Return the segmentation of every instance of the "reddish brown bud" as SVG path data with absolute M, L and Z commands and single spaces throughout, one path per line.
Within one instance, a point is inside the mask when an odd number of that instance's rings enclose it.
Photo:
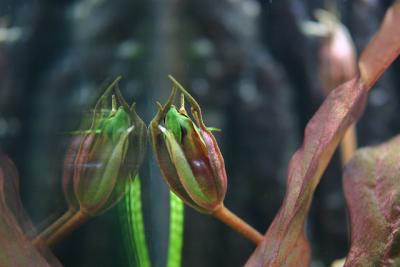
M 205 126 L 203 122 L 199 105 L 185 89 L 171 77 L 174 83 L 174 86 L 170 98 L 166 104 L 162 106 L 150 125 L 150 132 L 153 145 L 153 149 L 159 164 L 162 173 L 171 190 L 190 206 L 200 211 L 209 213 L 220 207 L 224 199 L 227 187 L 227 182 L 223 157 L 219 149 L 216 141 L 209 129 Z M 182 95 L 182 106 L 179 111 L 172 105 L 177 89 L 181 91 Z M 189 117 L 184 109 L 183 99 L 186 97 L 190 104 L 194 121 Z

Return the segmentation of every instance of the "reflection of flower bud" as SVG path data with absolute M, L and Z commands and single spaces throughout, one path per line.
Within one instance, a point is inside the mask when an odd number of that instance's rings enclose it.
M 217 209 L 223 202 L 227 187 L 227 180 L 225 170 L 224 161 L 216 141 L 212 134 L 203 123 L 200 107 L 194 99 L 174 80 L 175 84 L 190 103 L 192 112 L 195 122 L 188 116 L 183 107 L 179 111 L 172 105 L 176 92 L 175 85 L 169 99 L 165 106 L 161 107 L 156 116 L 150 124 L 150 131 L 153 145 L 153 149 L 161 169 L 163 175 L 171 190 L 189 205 L 202 212 L 211 212 Z
M 125 187 L 137 173 L 144 156 L 146 141 L 146 126 L 136 113 L 133 106 L 129 107 L 117 89 L 114 82 L 100 98 L 94 110 L 90 129 L 80 131 L 72 140 L 65 158 L 63 184 L 65 196 L 70 206 L 75 209 L 79 208 L 93 215 L 103 212 L 118 202 L 125 192 Z M 107 103 L 110 99 L 110 95 L 114 90 L 112 110 L 107 109 Z

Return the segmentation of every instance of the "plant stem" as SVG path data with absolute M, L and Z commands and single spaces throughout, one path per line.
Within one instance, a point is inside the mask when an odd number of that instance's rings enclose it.
M 70 208 L 60 217 L 33 239 L 32 242 L 35 246 L 39 244 L 41 241 L 46 242 L 44 241 L 50 237 L 56 230 L 64 224 L 73 216 L 76 211 L 75 209 Z
M 184 232 L 184 204 L 181 199 L 177 196 L 170 190 L 170 208 L 169 243 L 168 248 L 167 267 L 180 267 L 182 260 L 182 251 Z
M 233 229 L 256 244 L 259 244 L 263 239 L 263 235 L 229 210 L 223 205 L 222 205 L 211 214 L 215 217 L 232 228 Z
M 68 220 L 46 239 L 45 241 L 49 247 L 53 247 L 62 239 L 67 235 L 76 229 L 90 218 L 89 214 L 82 210 L 80 210 L 77 212 Z
M 355 125 L 353 125 L 349 128 L 348 128 L 345 134 L 342 139 L 340 146 L 341 159 L 342 165 L 343 167 L 349 161 L 354 154 L 357 148 L 357 144 L 356 131 Z
M 122 232 L 128 257 L 129 265 L 130 266 L 151 267 L 151 263 L 149 255 L 145 233 L 141 195 L 141 185 L 139 176 L 135 176 L 133 182 L 128 185 L 126 194 L 124 199 L 118 206 L 120 210 L 120 221 L 122 228 Z

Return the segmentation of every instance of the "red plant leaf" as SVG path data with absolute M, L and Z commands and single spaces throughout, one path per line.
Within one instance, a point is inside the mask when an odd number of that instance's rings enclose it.
M 361 74 L 332 91 L 307 125 L 303 144 L 301 148 L 295 152 L 289 164 L 286 193 L 282 206 L 265 235 L 264 239 L 259 245 L 246 264 L 247 267 L 270 266 L 308 266 L 311 252 L 305 236 L 305 223 L 315 189 L 333 154 L 346 129 L 354 123 L 362 113 L 367 100 L 367 95 L 370 88 L 400 52 L 399 28 L 400 22 L 400 3 L 396 2 L 387 12 L 383 23 L 378 33 L 362 54 L 359 64 Z M 379 57 L 377 61 L 371 59 Z M 397 35 L 396 39 L 391 35 Z
M 400 1 L 397 0 L 387 12 L 381 25 L 380 29 L 373 39 L 364 50 L 360 56 L 359 67 L 360 76 L 368 88 L 372 87 L 374 83 L 378 80 L 381 75 L 399 54 L 400 52 Z
M 308 247 L 304 232 L 306 218 L 314 192 L 320 178 L 346 129 L 355 121 L 362 112 L 366 101 L 367 91 L 360 79 L 356 78 L 332 91 L 306 127 L 303 146 L 295 153 L 290 162 L 287 183 L 286 195 L 282 206 L 266 234 L 264 239 L 248 262 L 246 266 L 308 266 L 310 257 L 310 251 Z
M 37 247 L 32 245 L 28 237 L 35 233 L 34 228 L 29 218 L 23 208 L 19 195 L 19 183 L 17 171 L 11 160 L 0 152 L 0 267 L 7 267 L 46 266 L 61 266 L 54 256 L 41 244 Z
M 349 208 L 351 225 L 351 247 L 344 266 L 400 266 L 400 187 L 399 181 L 400 177 L 400 136 L 397 137 L 379 146 L 366 148 L 359 150 L 345 168 L 343 179 L 345 197 Z

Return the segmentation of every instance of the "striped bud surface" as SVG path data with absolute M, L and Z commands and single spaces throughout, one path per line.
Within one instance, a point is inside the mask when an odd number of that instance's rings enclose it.
M 208 128 L 204 124 L 201 115 L 200 107 L 190 94 L 180 86 L 175 86 L 174 86 L 168 102 L 162 106 L 150 125 L 150 132 L 153 148 L 155 154 L 164 178 L 172 191 L 184 201 L 188 205 L 202 212 L 211 213 L 221 206 L 223 202 L 227 188 L 227 180 L 223 158 L 215 138 Z M 179 110 L 172 104 L 178 88 L 182 94 L 182 102 Z M 194 119 L 190 118 L 184 108 L 184 104 L 183 99 L 186 97 L 189 101 Z M 173 80 L 176 85 L 178 84 Z
M 64 161 L 63 187 L 65 196 L 70 207 L 82 210 L 92 215 L 96 215 L 103 212 L 112 207 L 121 199 L 125 192 L 126 185 L 131 182 L 136 175 L 144 157 L 147 136 L 145 123 L 139 118 L 134 109 L 134 105 L 130 106 L 125 101 L 116 85 L 116 79 L 99 99 L 93 111 L 90 129 L 83 129 L 77 132 L 72 139 Z M 108 108 L 108 104 L 112 98 L 112 109 Z M 83 125 L 89 125 L 84 120 Z

